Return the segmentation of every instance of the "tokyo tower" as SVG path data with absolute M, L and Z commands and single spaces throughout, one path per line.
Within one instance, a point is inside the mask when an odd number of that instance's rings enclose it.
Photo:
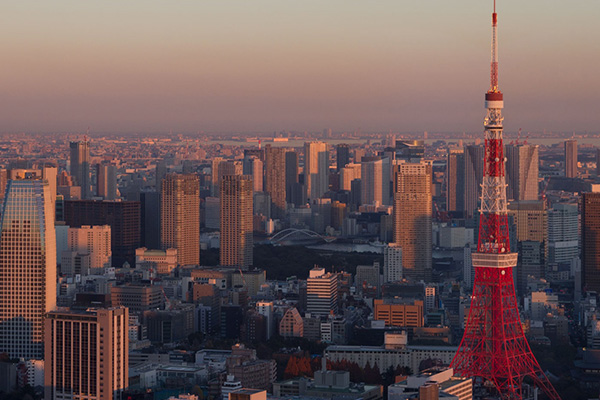
M 494 10 L 492 17 L 491 85 L 485 96 L 486 117 L 484 121 L 485 135 L 484 175 L 482 185 L 479 232 L 477 252 L 472 255 L 475 277 L 470 310 L 463 338 L 451 365 L 457 375 L 473 378 L 475 382 L 494 387 L 502 399 L 523 399 L 522 385 L 527 376 L 534 385 L 541 389 L 549 399 L 561 399 L 541 369 L 530 348 L 522 329 L 514 286 L 513 269 L 517 263 L 518 254 L 510 251 L 505 178 L 505 159 L 503 153 L 502 124 L 503 94 L 499 89 L 498 80 L 497 17 L 494 0 Z

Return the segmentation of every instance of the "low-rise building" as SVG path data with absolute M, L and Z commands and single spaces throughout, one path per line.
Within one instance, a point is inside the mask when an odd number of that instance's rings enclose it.
M 473 400 L 473 383 L 471 378 L 467 378 L 454 376 L 452 368 L 431 368 L 417 374 L 409 376 L 407 378 L 388 387 L 388 400 L 404 400 L 418 398 L 422 397 L 414 397 L 424 390 L 436 392 L 440 398 L 445 398 L 449 395 L 454 397 L 459 400 Z
M 385 346 L 362 346 L 334 345 L 326 347 L 325 354 L 328 360 L 338 362 L 344 360 L 357 363 L 363 369 L 368 362 L 371 366 L 377 365 L 380 371 L 384 371 L 391 367 L 395 369 L 397 366 L 405 367 L 409 367 L 411 371 L 418 372 L 422 361 L 429 360 L 439 360 L 444 364 L 450 364 L 457 350 L 456 346 L 437 346 L 415 345 L 406 345 L 406 340 L 401 338 L 407 334 L 385 334 Z
M 289 308 L 285 313 L 279 324 L 279 332 L 280 336 L 285 337 L 304 337 L 304 323 L 302 318 L 296 308 Z
M 375 320 L 384 320 L 387 326 L 410 327 L 422 327 L 424 324 L 423 300 L 415 300 L 408 302 L 401 299 L 376 299 L 374 302 L 374 310 Z
M 266 390 L 260 390 L 254 389 L 242 388 L 229 393 L 229 400 L 267 400 L 267 394 Z
M 383 394 L 383 388 L 379 385 L 366 385 L 362 383 L 351 383 L 349 379 L 349 371 L 340 371 L 323 370 L 315 372 L 315 378 L 294 378 L 273 384 L 273 395 L 276 397 L 293 397 L 308 398 L 335 399 L 339 398 L 348 399 L 376 400 L 382 398 Z
M 177 267 L 177 249 L 171 248 L 164 250 L 148 249 L 144 247 L 136 249 L 136 268 L 139 268 L 147 270 L 151 270 L 160 275 L 168 275 L 173 269 Z

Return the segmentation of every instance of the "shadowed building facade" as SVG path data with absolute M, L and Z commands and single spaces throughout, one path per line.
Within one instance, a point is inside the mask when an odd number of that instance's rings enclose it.
M 111 226 L 111 240 L 112 262 L 113 267 L 119 268 L 127 261 L 131 266 L 135 265 L 135 250 L 140 247 L 141 233 L 141 203 L 137 201 L 81 200 L 65 200 L 64 205 L 64 218 L 66 225 L 72 227 L 107 225 Z
M 582 261 L 583 285 L 586 290 L 600 292 L 600 193 L 583 193 L 582 200 Z
M 565 166 L 565 176 L 568 178 L 573 178 L 577 177 L 578 171 L 578 157 L 577 140 L 571 139 L 564 142 Z
M 461 149 L 450 149 L 447 156 L 446 181 L 446 211 L 459 211 L 461 212 L 465 210 L 465 162 L 464 151 Z

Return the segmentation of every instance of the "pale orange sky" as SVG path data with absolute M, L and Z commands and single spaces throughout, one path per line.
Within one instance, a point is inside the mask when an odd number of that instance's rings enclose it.
M 232 131 L 319 130 L 329 126 L 335 131 L 478 131 L 483 126 L 483 94 L 488 88 L 491 1 L 473 0 L 454 2 L 439 0 L 418 1 L 382 0 L 223 1 L 106 0 L 100 1 L 58 0 L 49 2 L 15 1 L 4 5 L 0 25 L 0 53 L 3 57 L 0 78 L 0 131 L 83 131 L 90 125 L 95 132 L 161 132 Z M 527 0 L 499 0 L 500 85 L 505 94 L 506 129 L 600 132 L 599 79 L 600 52 L 599 1 Z

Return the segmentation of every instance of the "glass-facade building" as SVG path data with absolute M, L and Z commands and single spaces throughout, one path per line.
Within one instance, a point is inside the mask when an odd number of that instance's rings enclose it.
M 0 222 L 0 353 L 5 352 L 12 358 L 39 359 L 43 358 L 43 322 L 45 314 L 56 307 L 56 244 L 53 207 L 50 190 L 47 182 L 39 179 L 8 180 Z

